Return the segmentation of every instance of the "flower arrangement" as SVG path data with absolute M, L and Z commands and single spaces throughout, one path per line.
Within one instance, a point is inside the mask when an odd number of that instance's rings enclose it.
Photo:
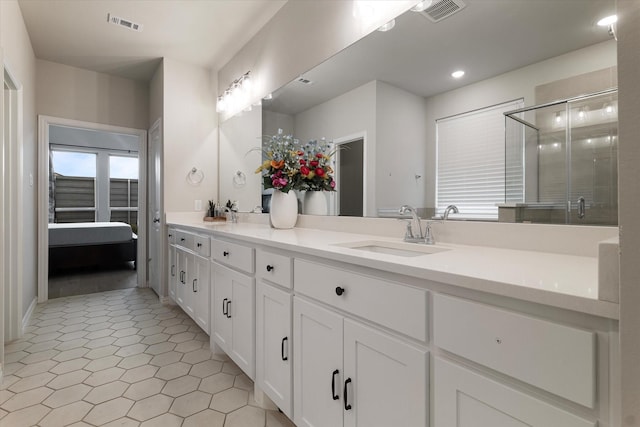
M 303 145 L 291 135 L 285 135 L 280 128 L 277 134 L 266 138 L 262 150 L 267 159 L 254 172 L 263 174 L 263 184 L 265 189 L 273 188 L 286 193 L 291 190 L 318 191 L 322 190 L 331 191 L 335 190 L 336 183 L 332 176 L 333 170 L 330 165 L 332 156 L 336 152 L 331 150 L 332 143 L 323 139 L 319 141 L 313 140 Z
M 310 141 L 298 152 L 301 178 L 299 190 L 312 191 L 335 191 L 336 183 L 332 175 L 331 159 L 336 150 L 332 151 L 332 142 L 323 138 L 319 141 L 315 140 Z

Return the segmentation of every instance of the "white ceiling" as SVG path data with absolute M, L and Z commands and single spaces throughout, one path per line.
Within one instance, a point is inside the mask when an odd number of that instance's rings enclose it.
M 380 80 L 424 97 L 432 96 L 578 49 L 611 39 L 606 28 L 598 27 L 596 21 L 615 12 L 615 0 L 463 0 L 467 7 L 440 22 L 434 23 L 418 13 L 410 11 L 396 19 L 396 25 L 391 31 L 373 33 L 303 75 L 313 81 L 313 85 L 304 85 L 295 81 L 274 93 L 274 100 L 263 103 L 266 109 L 288 114 L 295 114 L 373 80 Z M 460 80 L 451 79 L 450 72 L 463 68 L 467 74 Z
M 150 80 L 161 58 L 165 57 L 218 70 L 285 4 L 287 0 L 18 0 L 35 53 L 38 58 L 82 68 L 139 80 Z M 144 25 L 143 32 L 137 32 L 107 23 L 107 13 Z

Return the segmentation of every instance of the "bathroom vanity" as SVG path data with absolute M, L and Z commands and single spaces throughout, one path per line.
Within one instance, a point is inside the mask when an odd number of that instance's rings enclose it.
M 266 225 L 244 223 L 221 225 L 169 220 L 169 297 L 183 308 L 211 337 L 212 350 L 225 352 L 255 382 L 256 396 L 263 392 L 298 426 L 429 426 L 440 427 L 461 426 L 612 427 L 619 424 L 613 391 L 617 389 L 618 304 L 598 299 L 598 257 L 449 244 L 426 246 L 403 243 L 402 239 L 306 228 L 275 230 Z

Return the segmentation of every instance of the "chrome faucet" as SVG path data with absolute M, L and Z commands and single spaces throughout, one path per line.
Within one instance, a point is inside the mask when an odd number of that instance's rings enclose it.
M 456 205 L 449 205 L 445 210 L 443 216 L 443 220 L 447 220 L 450 213 L 452 212 L 455 214 L 459 213 L 459 210 Z
M 414 243 L 435 244 L 429 222 L 426 223 L 425 233 L 422 232 L 421 221 L 417 213 L 416 209 L 408 205 L 404 205 L 400 207 L 399 212 L 402 215 L 409 213 L 412 215 L 412 220 L 407 220 L 407 226 L 404 238 L 404 241 Z M 417 235 L 413 232 L 412 221 L 417 227 Z

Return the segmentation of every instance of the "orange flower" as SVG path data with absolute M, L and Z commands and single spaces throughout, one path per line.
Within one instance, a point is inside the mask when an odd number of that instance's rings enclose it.
M 270 163 L 272 168 L 276 169 L 280 169 L 284 167 L 284 160 L 277 161 L 273 160 Z

